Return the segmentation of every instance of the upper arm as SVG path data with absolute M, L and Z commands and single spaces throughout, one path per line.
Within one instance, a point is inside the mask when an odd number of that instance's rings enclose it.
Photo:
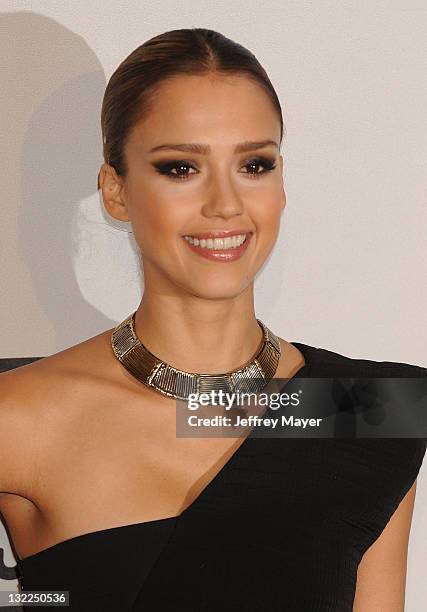
M 365 553 L 358 567 L 356 591 L 353 608 L 353 612 L 377 612 L 381 611 L 394 612 L 404 612 L 408 545 L 416 491 L 416 479 L 413 484 L 391 517 L 381 534 Z
M 35 462 L 29 460 L 33 442 L 31 438 L 32 424 L 35 415 L 31 407 L 32 401 L 30 390 L 32 376 L 28 376 L 26 372 L 20 372 L 19 369 L 0 373 L 0 493 L 11 493 L 25 496 L 28 486 L 31 480 Z

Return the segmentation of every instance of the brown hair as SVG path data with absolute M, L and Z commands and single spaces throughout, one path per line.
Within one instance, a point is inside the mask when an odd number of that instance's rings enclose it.
M 150 102 L 154 97 L 156 88 L 164 79 L 177 75 L 202 75 L 211 72 L 246 75 L 261 85 L 271 100 L 278 113 L 281 127 L 280 144 L 283 136 L 283 120 L 280 102 L 267 74 L 252 52 L 218 32 L 203 28 L 186 28 L 168 31 L 150 39 L 137 48 L 120 64 L 111 77 L 107 85 L 102 103 L 101 120 L 103 143 L 103 153 L 105 162 L 113 166 L 120 176 L 126 176 L 126 166 L 124 156 L 124 148 L 125 142 L 133 125 L 149 111 Z

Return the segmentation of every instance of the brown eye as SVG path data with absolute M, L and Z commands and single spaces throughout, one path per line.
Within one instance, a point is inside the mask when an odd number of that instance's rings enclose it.
M 176 161 L 163 163 L 153 164 L 157 172 L 170 178 L 173 180 L 187 180 L 189 176 L 187 169 L 191 168 L 197 170 L 191 163 L 184 160 L 180 160 Z
M 257 178 L 262 175 L 275 169 L 276 167 L 275 161 L 272 159 L 264 157 L 256 157 L 247 162 L 244 167 L 250 169 L 246 174 L 250 174 L 252 178 Z M 264 168 L 259 172 L 257 169 L 260 167 Z

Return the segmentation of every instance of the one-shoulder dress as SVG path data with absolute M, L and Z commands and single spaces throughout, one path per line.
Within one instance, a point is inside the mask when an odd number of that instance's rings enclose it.
M 23 590 L 69 590 L 71 610 L 86 612 L 232 612 L 349 612 L 353 609 L 358 565 L 366 551 L 378 537 L 417 477 L 426 451 L 426 438 L 293 438 L 253 437 L 249 435 L 189 507 L 176 517 L 104 529 L 70 538 L 17 561 L 17 570 Z M 329 350 L 293 341 L 304 356 L 305 364 L 293 377 L 426 377 L 427 368 L 403 363 L 351 358 Z

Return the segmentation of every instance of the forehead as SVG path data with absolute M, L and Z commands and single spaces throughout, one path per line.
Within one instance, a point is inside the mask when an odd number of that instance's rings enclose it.
M 186 142 L 189 138 L 202 142 L 220 140 L 224 145 L 246 139 L 259 139 L 270 138 L 280 140 L 280 125 L 278 113 L 269 97 L 260 84 L 243 75 L 209 75 L 200 76 L 188 75 L 175 76 L 164 81 L 157 87 L 151 102 L 149 113 L 136 123 L 129 137 L 129 145 L 133 139 L 143 140 L 147 148 L 165 139 L 169 142 L 173 137 Z

